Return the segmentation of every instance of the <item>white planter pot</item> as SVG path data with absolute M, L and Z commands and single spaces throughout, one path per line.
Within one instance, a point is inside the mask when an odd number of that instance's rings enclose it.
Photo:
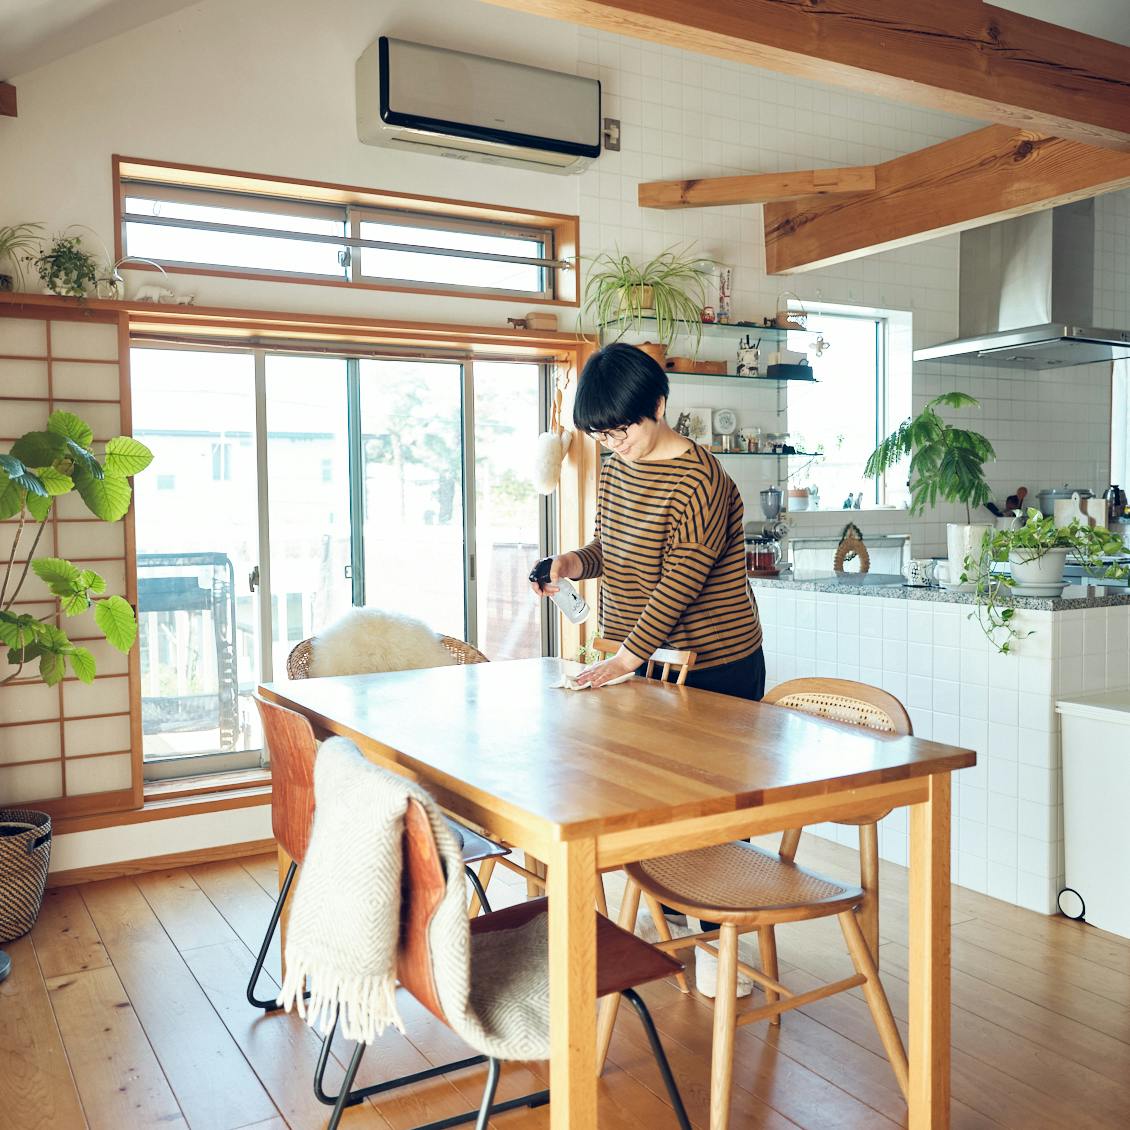
M 968 524 L 948 523 L 947 528 L 947 551 L 950 583 L 956 583 L 964 572 L 966 556 L 970 556 L 976 561 L 979 557 L 984 534 L 991 533 L 994 527 L 984 523 Z
M 1063 579 L 1068 550 L 1064 548 L 1049 550 L 1037 557 L 1028 555 L 1023 551 L 1011 551 L 1009 555 L 1010 572 L 1014 580 L 1021 585 L 1052 585 L 1060 583 Z

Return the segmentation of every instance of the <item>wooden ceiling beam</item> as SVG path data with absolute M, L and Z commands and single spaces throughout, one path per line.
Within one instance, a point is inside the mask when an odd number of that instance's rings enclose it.
M 1130 150 L 1130 48 L 974 0 L 836 0 L 835 4 L 817 0 L 703 0 L 489 0 L 502 6 L 764 68 L 907 103 L 1117 149 Z
M 876 186 L 872 193 L 847 197 L 812 197 L 798 201 L 766 204 L 764 211 L 767 273 L 790 274 L 827 266 L 1058 205 L 1130 187 L 1130 154 L 1000 126 L 991 126 L 875 166 Z
M 17 116 L 17 92 L 15 86 L 6 82 L 0 82 L 0 116 Z
M 638 185 L 638 202 L 640 207 L 659 209 L 673 209 L 772 202 L 803 198 L 818 195 L 869 192 L 877 186 L 874 166 L 848 167 L 671 181 L 646 182 Z

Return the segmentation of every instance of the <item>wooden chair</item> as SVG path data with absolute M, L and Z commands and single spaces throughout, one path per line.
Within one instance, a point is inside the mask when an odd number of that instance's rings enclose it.
M 675 681 L 676 685 L 685 685 L 688 673 L 693 666 L 697 656 L 695 651 L 660 648 L 648 659 L 644 677 L 653 678 L 655 667 L 659 664 L 664 665 L 660 677 L 664 682 L 668 682 L 672 668 L 678 668 L 678 673 Z M 617 653 L 621 645 L 601 638 L 594 638 L 588 646 L 608 658 Z
M 257 983 L 297 871 L 305 857 L 314 815 L 313 774 L 318 742 L 309 720 L 301 714 L 265 700 L 255 693 L 254 697 L 262 721 L 266 743 L 270 752 L 272 787 L 272 828 L 275 839 L 291 859 L 245 992 L 249 1003 L 268 1012 L 279 1007 L 273 998 L 262 999 L 256 996 Z M 449 821 L 458 838 L 462 839 L 464 860 L 490 859 L 507 850 L 453 821 Z M 468 865 L 466 869 L 476 892 L 473 904 L 490 908 L 479 880 Z
M 401 936 L 396 969 L 400 984 L 442 1022 L 448 1023 L 437 989 L 428 937 L 433 917 L 442 900 L 446 886 L 443 865 L 424 806 L 418 800 L 410 800 L 405 821 Z M 627 998 L 640 1016 L 681 1130 L 692 1130 L 682 1100 L 648 1009 L 634 987 L 669 975 L 680 963 L 597 914 L 596 925 L 598 947 L 597 994 Z M 366 1047 L 358 1042 L 336 1096 L 325 1095 L 322 1078 L 334 1036 L 334 1027 L 324 1039 L 315 1079 L 315 1092 L 322 1101 L 335 1105 L 326 1130 L 335 1130 L 344 1109 L 370 1095 L 475 1063 L 488 1062 L 488 1073 L 480 1108 L 431 1125 L 447 1127 L 475 1120 L 476 1130 L 486 1130 L 490 1116 L 524 1105 L 535 1106 L 549 1101 L 549 1092 L 544 1090 L 494 1104 L 501 1066 L 498 1059 L 480 1055 L 458 1063 L 431 1068 L 407 1077 L 351 1090 Z M 492 932 L 515 929 L 547 913 L 547 900 L 539 899 L 478 917 L 470 921 L 471 951 Z M 548 999 L 548 950 L 532 959 L 539 964 L 525 971 L 524 983 L 543 986 L 531 996 Z M 513 996 L 515 979 L 509 977 L 497 986 L 476 982 L 476 997 L 480 1000 L 498 993 L 504 998 Z M 499 1009 L 495 1016 L 516 1015 L 517 1009 Z
M 509 848 L 484 836 L 461 822 L 449 818 L 448 822 L 454 832 L 463 842 L 466 874 L 474 889 L 468 912 L 472 917 L 478 913 L 479 908 L 490 909 L 485 893 L 498 862 L 506 862 L 510 852 Z M 313 655 L 313 639 L 306 639 L 296 644 L 288 655 L 286 666 L 288 678 L 294 680 L 308 678 Z M 455 660 L 456 665 L 463 665 L 489 662 L 488 658 L 471 644 L 453 637 L 443 635 L 438 637 L 441 644 Z M 477 874 L 472 867 L 474 863 L 480 864 Z M 515 863 L 512 868 L 527 873 Z
M 735 1027 L 764 1019 L 779 1021 L 779 1014 L 860 985 L 905 1099 L 909 1085 L 906 1054 L 875 965 L 854 912 L 863 897 L 863 890 L 834 882 L 749 843 L 739 841 L 626 865 L 629 881 L 621 908 L 620 925 L 630 929 L 635 920 L 641 891 L 686 914 L 720 924 L 720 928 L 656 945 L 666 953 L 693 945 L 718 955 L 718 975 L 714 1017 L 709 1130 L 726 1130 L 729 1120 Z M 831 916 L 838 918 L 856 975 L 796 995 L 779 981 L 772 927 L 778 924 L 804 921 Z M 736 991 L 738 969 L 764 988 L 767 1004 L 738 1013 Z M 598 1027 L 598 1064 L 604 1064 L 617 1012 L 618 1002 L 612 997 L 602 1005 Z M 738 934 L 757 929 L 762 971 L 738 961 Z M 708 944 L 717 937 L 717 949 Z
M 765 694 L 763 702 L 841 722 L 899 735 L 911 735 L 913 731 L 908 713 L 896 697 L 878 688 L 858 682 L 828 678 L 798 678 L 778 685 Z M 864 896 L 859 912 L 863 934 L 877 966 L 879 962 L 879 861 L 877 823 L 890 810 L 885 810 L 876 814 L 837 823 L 859 826 L 860 883 Z M 794 859 L 800 842 L 801 828 L 785 832 L 780 855 L 787 860 Z

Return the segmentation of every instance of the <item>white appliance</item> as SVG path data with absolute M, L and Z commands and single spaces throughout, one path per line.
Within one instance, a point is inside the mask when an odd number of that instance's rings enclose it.
M 1130 938 L 1130 880 L 1125 863 L 1130 854 L 1130 827 L 1125 816 L 1130 794 L 1130 690 L 1122 689 L 1058 699 L 1056 709 L 1061 718 L 1066 887 L 1059 894 L 1060 911 L 1073 918 L 1081 918 L 1099 929 Z
M 383 36 L 367 48 L 356 62 L 357 132 L 361 142 L 408 152 L 490 163 L 561 174 L 580 173 L 601 151 L 600 82 L 592 79 Z

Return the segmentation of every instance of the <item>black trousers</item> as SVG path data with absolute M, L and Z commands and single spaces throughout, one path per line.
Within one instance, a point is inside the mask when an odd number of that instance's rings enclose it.
M 710 691 L 758 701 L 764 697 L 766 670 L 763 651 L 760 647 L 748 656 L 734 662 L 698 671 L 691 669 L 686 680 L 686 685 Z M 701 921 L 703 931 L 718 929 L 719 923 Z M 661 904 L 664 914 L 679 914 L 674 909 Z M 676 677 L 672 670 L 670 682 Z
M 766 671 L 763 650 L 759 647 L 756 651 L 737 661 L 701 670 L 690 669 L 685 685 L 701 689 L 757 701 L 763 698 L 765 687 Z M 675 681 L 676 673 L 673 669 L 668 681 Z M 652 677 L 659 678 L 658 673 Z

